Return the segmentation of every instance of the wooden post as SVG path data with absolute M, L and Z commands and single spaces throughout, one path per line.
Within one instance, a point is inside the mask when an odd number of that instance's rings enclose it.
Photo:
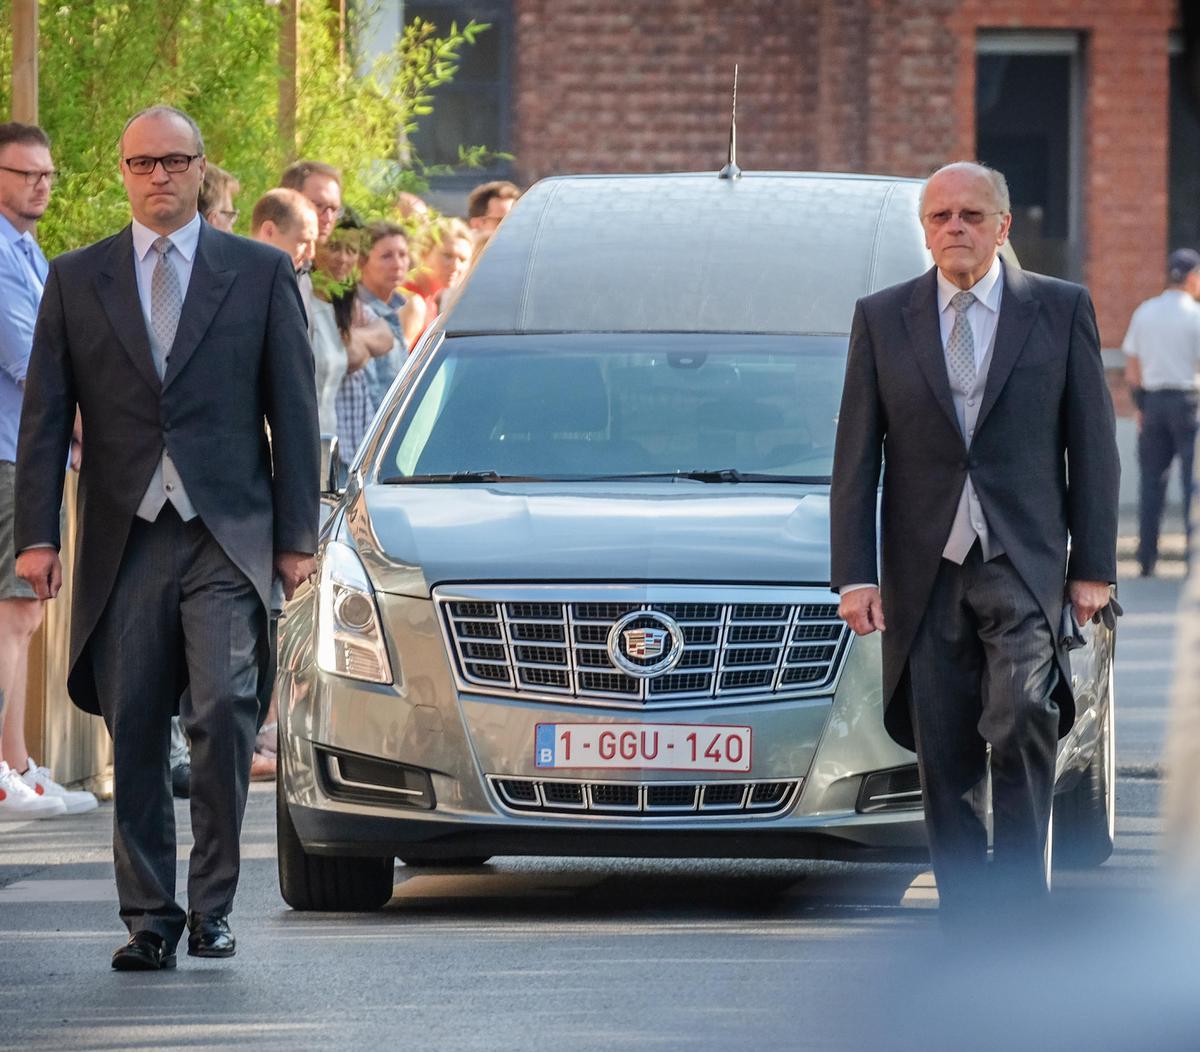
M 277 121 L 279 139 L 285 165 L 296 160 L 297 140 L 297 112 L 299 43 L 299 0 L 282 0 L 279 51 L 279 61 L 280 71 Z
M 344 66 L 346 60 L 348 27 L 347 14 L 347 0 L 329 0 L 330 6 L 334 13 L 337 21 L 337 38 L 336 42 L 337 54 L 339 64 Z
M 38 0 L 12 0 L 12 12 L 11 16 L 13 44 L 12 92 L 12 120 L 36 125 L 38 119 Z

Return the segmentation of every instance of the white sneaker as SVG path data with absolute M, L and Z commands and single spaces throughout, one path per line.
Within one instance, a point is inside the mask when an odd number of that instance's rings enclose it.
M 23 779 L 4 762 L 0 762 L 0 821 L 18 821 L 51 817 L 64 814 L 67 808 L 65 803 L 60 797 L 41 795 L 27 785 Z
M 29 757 L 27 761 L 27 770 L 19 776 L 25 784 L 42 798 L 61 799 L 65 806 L 66 813 L 75 814 L 91 811 L 98 807 L 98 800 L 91 792 L 80 790 L 74 791 L 66 789 L 53 780 L 47 768 L 38 766 L 33 758 Z

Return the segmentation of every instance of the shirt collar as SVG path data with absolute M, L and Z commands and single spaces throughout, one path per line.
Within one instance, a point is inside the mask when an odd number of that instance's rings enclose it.
M 361 281 L 358 285 L 359 296 L 367 302 L 371 304 L 378 304 L 385 307 L 390 310 L 394 311 L 405 305 L 405 298 L 394 290 L 386 303 L 369 290 Z
M 22 233 L 18 231 L 4 215 L 0 213 L 0 232 L 6 241 L 13 244 L 22 238 Z
M 201 220 L 198 212 L 188 223 L 172 232 L 168 235 L 176 251 L 189 262 L 193 259 L 198 242 Z M 144 260 L 154 243 L 160 235 L 142 224 L 138 220 L 132 219 L 132 233 L 135 255 L 140 260 Z
M 972 292 L 980 303 L 994 313 L 998 310 L 1002 285 L 1000 279 L 1002 267 L 998 253 L 994 258 L 989 270 L 968 291 Z M 938 302 L 939 314 L 949 308 L 952 296 L 963 290 L 953 284 L 938 268 L 937 272 Z

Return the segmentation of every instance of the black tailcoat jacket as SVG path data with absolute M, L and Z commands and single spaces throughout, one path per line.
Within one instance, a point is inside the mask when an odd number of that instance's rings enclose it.
M 1036 598 L 1057 640 L 1067 579 L 1114 582 L 1119 473 L 1112 404 L 1105 380 L 1093 305 L 1081 286 L 1003 266 L 1004 285 L 991 362 L 974 437 L 968 449 L 958 424 L 948 379 L 938 317 L 936 270 L 859 300 L 854 317 L 837 435 L 831 495 L 831 584 L 834 589 L 853 583 L 880 583 L 886 628 L 882 635 L 885 725 L 898 743 L 913 748 L 906 677 L 907 657 L 928 600 L 969 470 L 990 530 Z M 1060 735 L 1068 732 L 1075 715 L 1066 650 L 1057 647 L 1059 678 L 1053 695 L 1060 707 Z M 876 514 L 882 466 L 881 547 L 877 549 Z
M 17 455 L 15 549 L 48 542 L 59 546 L 59 513 L 68 445 L 77 403 L 82 417 L 84 451 L 80 473 L 68 688 L 73 701 L 86 712 L 100 712 L 87 645 L 109 598 L 135 513 L 166 446 L 200 519 L 269 609 L 275 551 L 315 551 L 319 500 L 319 444 L 313 359 L 292 262 L 280 250 L 202 225 L 192 270 L 164 379 L 157 376 L 137 289 L 131 228 L 85 248 L 57 257 L 51 265 L 36 327 L 24 398 Z M 267 661 L 266 639 L 259 653 Z

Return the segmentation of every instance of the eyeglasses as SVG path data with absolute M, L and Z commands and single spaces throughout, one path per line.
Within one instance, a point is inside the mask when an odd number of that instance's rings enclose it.
M 987 217 L 1006 214 L 1001 211 L 986 212 L 977 210 L 966 209 L 955 212 L 948 210 L 927 213 L 923 218 L 932 225 L 939 227 L 944 225 L 957 215 L 966 225 L 977 226 Z
M 6 171 L 23 176 L 26 186 L 35 186 L 44 178 L 48 184 L 53 184 L 59 173 L 56 169 L 44 170 L 26 170 L 0 165 L 0 170 Z
M 230 210 L 215 210 L 215 214 L 219 215 L 227 219 L 232 223 L 235 222 L 240 214 L 240 211 L 236 209 Z
M 345 213 L 343 208 L 338 206 L 328 205 L 319 206 L 314 203 L 313 207 L 318 216 L 332 216 L 335 220 L 343 218 Z
M 203 154 L 190 155 L 184 154 L 170 154 L 161 157 L 139 156 L 125 158 L 124 162 L 131 173 L 138 175 L 147 175 L 153 172 L 156 165 L 160 164 L 166 173 L 177 174 L 186 171 L 194 160 L 201 158 Z

